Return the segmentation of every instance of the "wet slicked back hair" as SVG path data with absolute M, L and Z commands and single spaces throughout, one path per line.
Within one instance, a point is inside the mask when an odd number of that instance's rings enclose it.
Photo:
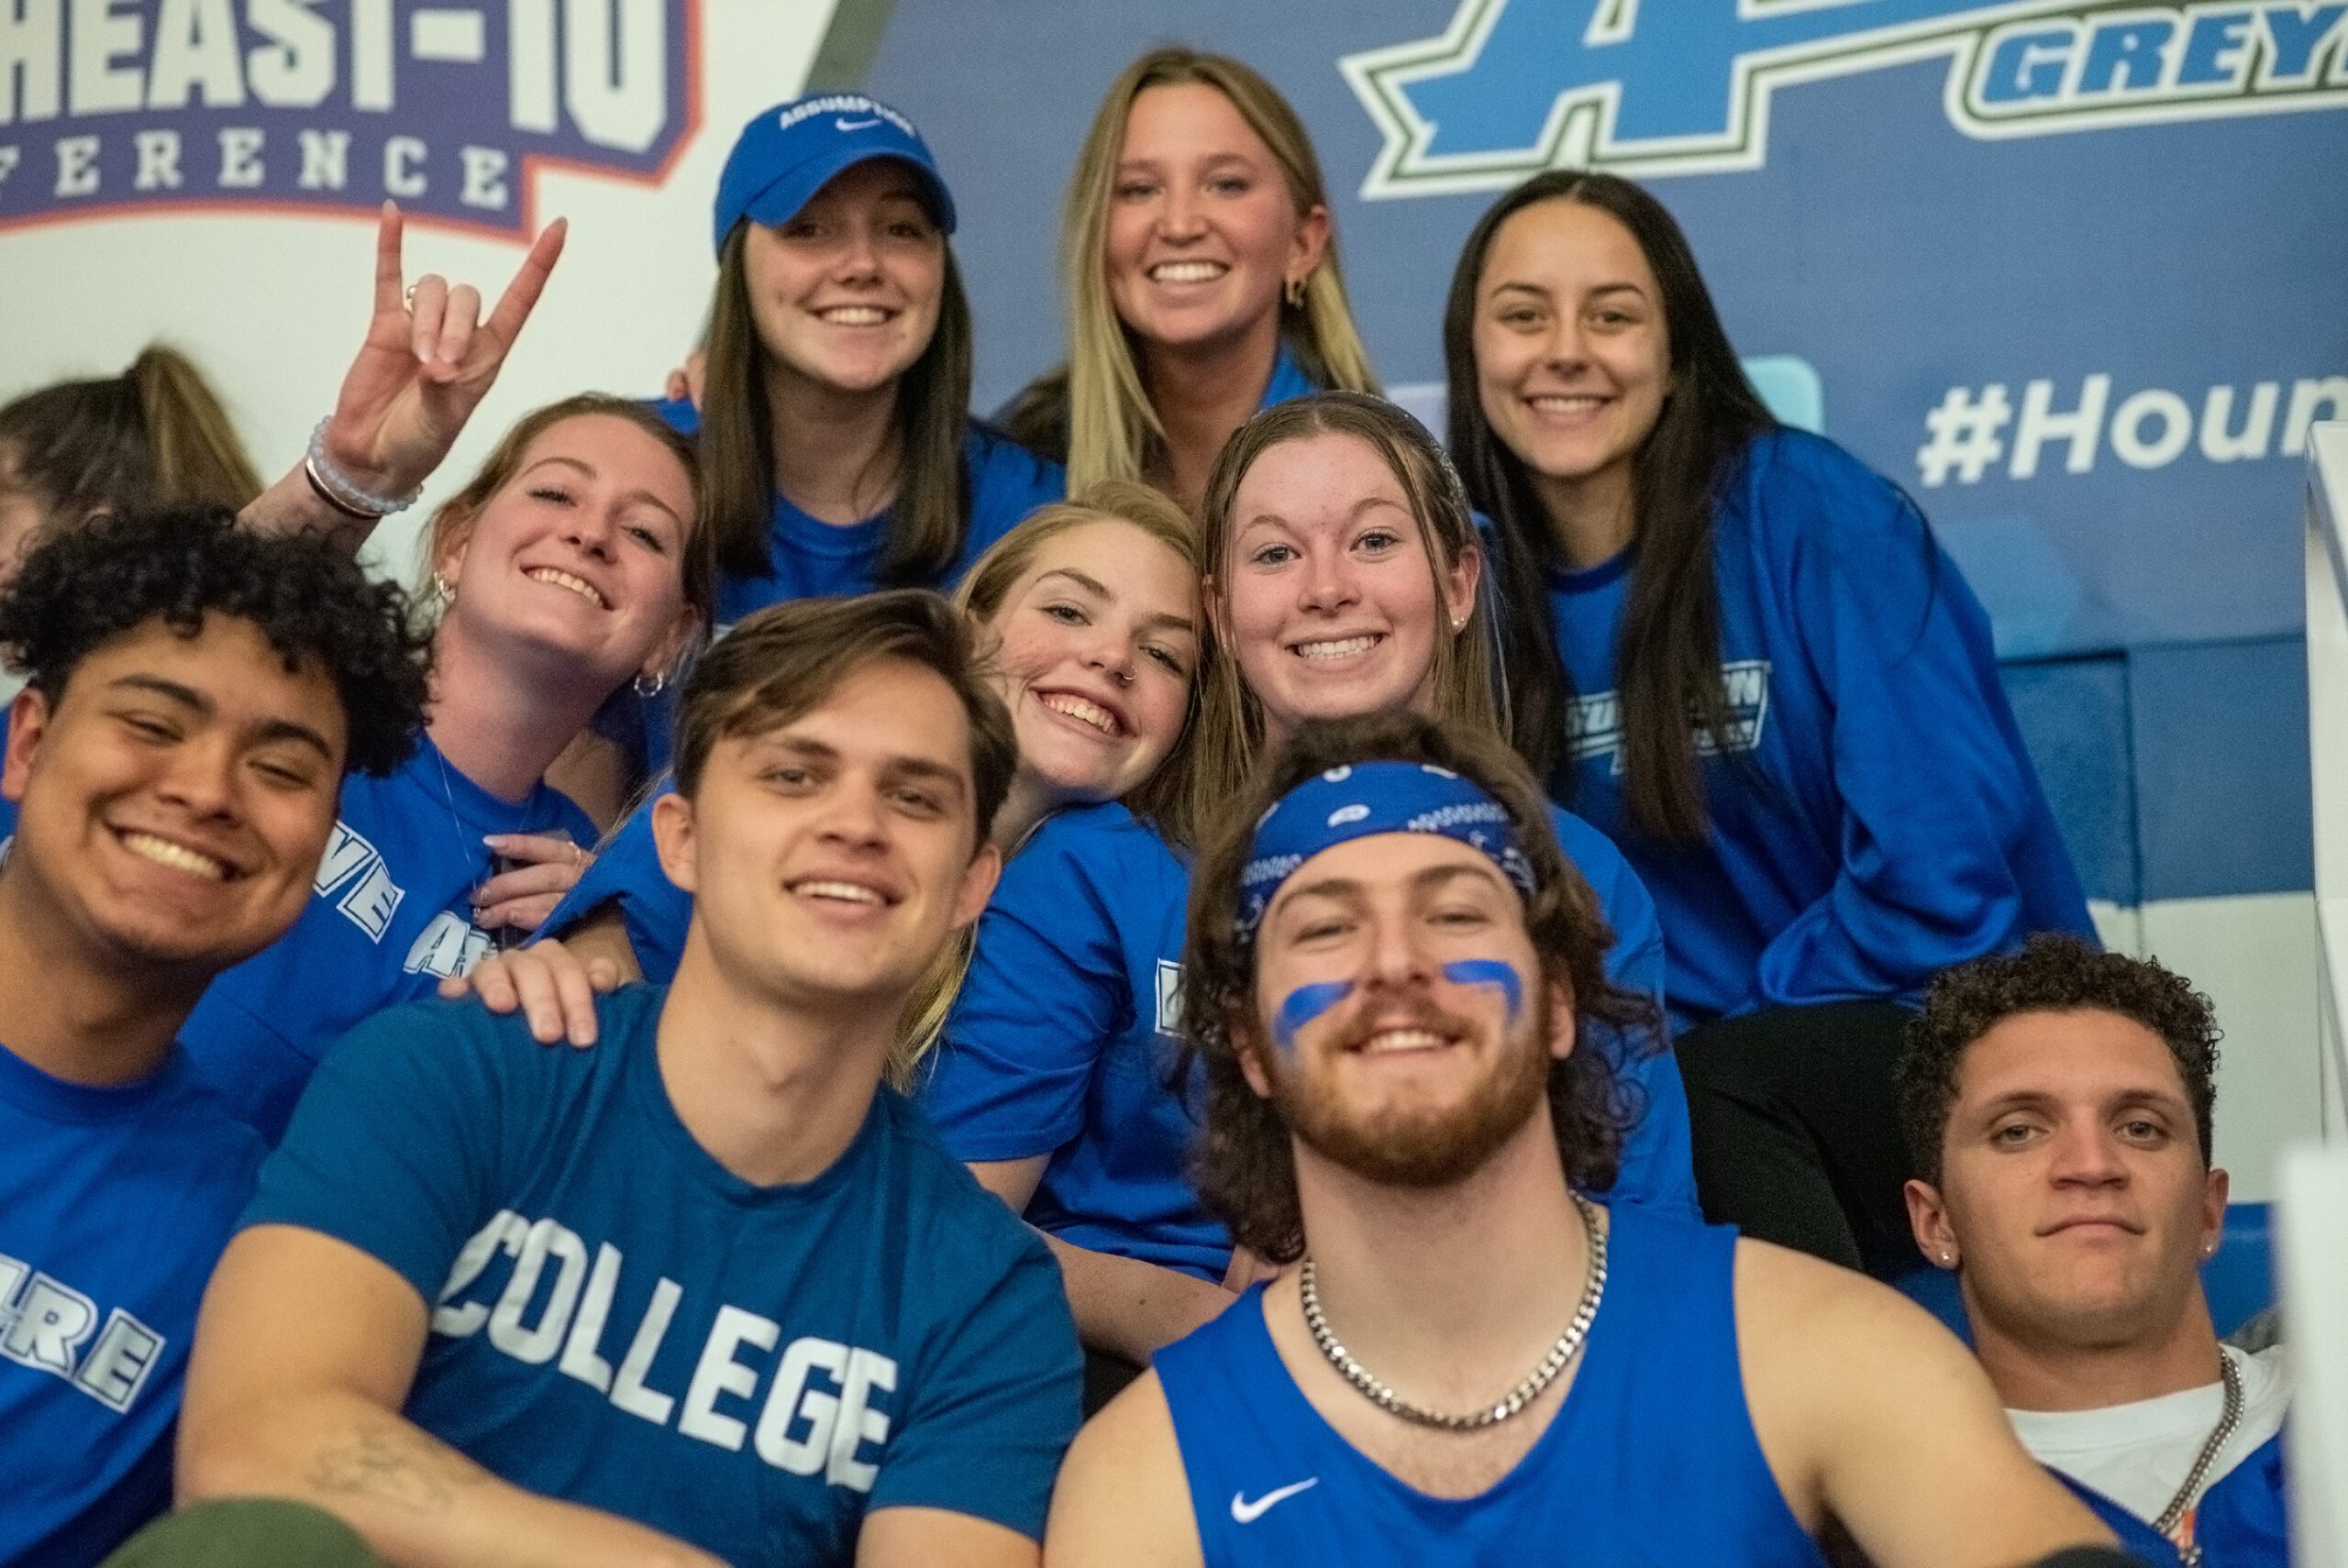
M 1294 1261 L 1304 1246 L 1290 1130 L 1279 1110 L 1249 1085 L 1241 1067 L 1244 1053 L 1260 1048 L 1254 943 L 1236 932 L 1241 879 L 1258 820 L 1289 790 L 1328 768 L 1383 759 L 1431 764 L 1451 770 L 1487 790 L 1509 812 L 1534 871 L 1536 889 L 1524 905 L 1527 929 L 1541 965 L 1537 996 L 1561 981 L 1569 988 L 1583 1032 L 1575 1051 L 1548 1068 L 1548 1101 L 1567 1177 L 1579 1188 L 1602 1192 L 1615 1181 L 1624 1131 L 1638 1110 L 1635 1099 L 1586 1030 L 1592 1023 L 1656 1035 L 1658 1021 L 1652 1000 L 1615 987 L 1605 976 L 1604 960 L 1613 940 L 1589 884 L 1559 848 L 1541 790 L 1520 758 L 1490 732 L 1400 712 L 1306 723 L 1261 769 L 1252 786 L 1224 812 L 1202 852 L 1192 883 L 1182 994 L 1183 1032 L 1190 1058 L 1204 1064 L 1208 1110 L 1194 1175 L 1206 1203 L 1227 1223 L 1236 1242 L 1276 1263 Z
M 0 649 L 54 705 L 82 662 L 101 646 L 156 619 L 186 638 L 198 635 L 208 613 L 253 624 L 292 669 L 312 661 L 337 688 L 347 721 L 349 771 L 380 775 L 392 772 L 413 754 L 426 710 L 428 637 L 412 624 L 404 594 L 393 583 L 371 581 L 346 550 L 317 536 L 269 536 L 240 527 L 227 510 L 197 509 L 103 516 L 46 536 L 0 596 Z
M 695 795 L 710 754 L 720 738 L 762 733 L 789 723 L 819 707 L 848 675 L 879 659 L 903 659 L 936 671 L 955 693 L 968 720 L 975 823 L 973 852 L 987 842 L 1017 765 L 1016 744 L 1008 712 L 986 679 L 965 619 L 942 598 L 924 590 L 894 590 L 849 598 L 798 600 L 768 607 L 742 620 L 697 663 L 684 688 L 674 751 L 678 790 L 689 798 Z
M 1910 1024 L 1896 1078 L 1903 1129 L 1919 1172 L 1928 1182 L 1940 1183 L 1946 1128 L 1958 1096 L 1958 1081 L 1966 1051 L 1997 1025 L 2018 1013 L 2099 1010 L 2128 1019 L 2162 1039 L 2170 1053 L 2192 1108 L 2204 1166 L 2211 1155 L 2219 1030 L 2210 999 L 2156 961 L 2097 950 L 2074 935 L 2050 933 L 2032 937 L 2014 955 L 1984 958 L 1951 967 L 1933 979 L 1922 1011 Z

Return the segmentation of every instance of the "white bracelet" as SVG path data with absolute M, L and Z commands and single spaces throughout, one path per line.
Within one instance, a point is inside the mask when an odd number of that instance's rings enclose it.
M 333 505 L 355 516 L 380 518 L 403 511 L 414 503 L 421 494 L 421 487 L 402 496 L 388 496 L 373 493 L 354 482 L 334 464 L 325 448 L 325 435 L 331 418 L 322 419 L 315 428 L 305 456 L 305 467 L 315 488 Z

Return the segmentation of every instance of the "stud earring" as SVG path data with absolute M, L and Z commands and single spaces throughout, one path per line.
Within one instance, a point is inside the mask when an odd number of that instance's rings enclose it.
M 433 593 L 444 608 L 454 604 L 456 597 L 456 586 L 440 571 L 435 569 L 431 580 Z
M 1307 287 L 1306 281 L 1303 277 L 1291 277 L 1285 282 L 1284 293 L 1287 304 L 1292 308 L 1301 310 L 1304 305 Z

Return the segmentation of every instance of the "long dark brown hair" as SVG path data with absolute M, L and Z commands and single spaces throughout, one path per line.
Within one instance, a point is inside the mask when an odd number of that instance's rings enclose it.
M 1192 878 L 1182 993 L 1185 1067 L 1203 1059 L 1208 1106 L 1194 1173 L 1207 1206 L 1226 1221 L 1236 1242 L 1278 1264 L 1295 1260 L 1305 1246 L 1290 1130 L 1279 1110 L 1246 1081 L 1242 1058 L 1261 1046 L 1262 1025 L 1255 1009 L 1255 944 L 1235 931 L 1242 878 L 1257 822 L 1290 789 L 1333 767 L 1380 759 L 1432 764 L 1465 777 L 1488 791 L 1509 812 L 1535 879 L 1524 920 L 1542 968 L 1540 995 L 1560 981 L 1569 987 L 1578 1020 L 1656 1035 L 1655 1004 L 1608 981 L 1602 964 L 1613 939 L 1591 887 L 1559 848 L 1538 783 L 1501 738 L 1474 726 L 1443 723 L 1405 712 L 1307 723 L 1220 817 Z M 1585 1030 L 1578 1048 L 1548 1067 L 1548 1105 L 1567 1177 L 1578 1188 L 1603 1192 L 1616 1180 L 1623 1132 L 1640 1110 L 1635 1094 L 1619 1078 L 1607 1052 Z
M 971 481 L 962 459 L 974 366 L 972 319 L 951 244 L 944 240 L 941 308 L 931 342 L 899 381 L 895 415 L 899 434 L 896 484 L 877 578 L 880 587 L 930 586 L 944 577 L 962 551 L 968 531 Z M 752 578 L 770 570 L 769 523 L 776 484 L 771 417 L 762 370 L 766 355 L 751 313 L 745 256 L 747 219 L 723 243 L 706 339 L 707 355 L 700 439 L 705 498 L 721 574 Z
M 1557 798 L 1570 804 L 1575 788 L 1576 694 L 1559 653 L 1547 592 L 1547 572 L 1566 564 L 1524 464 L 1498 436 L 1483 413 L 1473 346 L 1479 289 L 1494 235 L 1511 215 L 1545 200 L 1574 201 L 1611 215 L 1632 233 L 1656 277 L 1669 348 L 1669 386 L 1657 422 L 1634 456 L 1634 558 L 1616 651 L 1625 804 L 1634 825 L 1660 838 L 1690 842 L 1706 834 L 1708 820 L 1696 735 L 1726 758 L 1733 724 L 1721 674 L 1721 614 L 1713 551 L 1713 504 L 1721 486 L 1751 441 L 1778 424 L 1746 379 L 1681 229 L 1663 204 L 1636 184 L 1613 175 L 1564 171 L 1540 173 L 1506 193 L 1483 215 L 1467 240 L 1453 275 L 1444 317 L 1449 445 L 1473 503 L 1497 525 L 1502 541 L 1496 576 L 1505 608 L 1500 632 L 1514 742 Z

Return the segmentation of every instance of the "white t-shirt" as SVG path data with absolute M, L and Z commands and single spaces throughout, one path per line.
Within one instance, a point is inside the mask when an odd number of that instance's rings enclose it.
M 2074 1412 L 2007 1411 L 2020 1440 L 2037 1461 L 2119 1503 L 2149 1524 L 2169 1505 L 2223 1410 L 2223 1386 L 2216 1383 L 2130 1404 Z M 2216 1458 L 2204 1482 L 2205 1491 L 2273 1438 L 2282 1428 L 2290 1397 L 2278 1346 L 2254 1355 L 2225 1345 L 2240 1375 L 2245 1398 L 2242 1419 Z

